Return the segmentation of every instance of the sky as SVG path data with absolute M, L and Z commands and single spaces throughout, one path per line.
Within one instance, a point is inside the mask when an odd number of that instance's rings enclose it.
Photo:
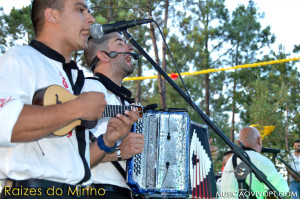
M 276 35 L 276 42 L 270 47 L 277 53 L 279 44 L 283 44 L 285 48 L 285 52 L 292 54 L 287 58 L 299 57 L 299 54 L 293 54 L 292 52 L 294 44 L 300 44 L 300 29 L 298 23 L 299 18 L 300 20 L 300 14 L 299 10 L 300 6 L 300 0 L 254 0 L 259 8 L 259 12 L 265 12 L 265 18 L 260 20 L 261 24 L 263 28 L 269 25 L 271 26 L 271 32 Z M 3 7 L 6 14 L 8 14 L 10 10 L 13 6 L 18 9 L 28 5 L 32 2 L 29 0 L 0 0 L 0 7 Z M 231 13 L 239 4 L 247 5 L 249 0 L 225 0 L 225 4 Z M 144 76 L 151 76 L 154 74 L 150 71 Z M 91 75 L 85 70 L 86 75 L 89 76 Z M 300 67 L 298 67 L 299 72 L 300 71 Z
M 254 0 L 260 12 L 265 12 L 265 18 L 260 21 L 262 26 L 262 27 L 271 26 L 271 32 L 276 35 L 276 43 L 272 47 L 277 51 L 279 44 L 283 44 L 285 48 L 285 52 L 292 53 L 293 47 L 296 44 L 300 44 L 300 29 L 297 22 L 300 18 L 300 14 L 299 10 L 300 4 L 300 0 Z M 247 4 L 249 0 L 226 0 L 226 6 L 231 12 L 236 8 L 238 4 Z M 296 55 L 292 55 L 290 56 L 299 57 Z
M 285 52 L 291 53 L 291 57 L 299 57 L 292 53 L 293 45 L 300 44 L 300 29 L 297 22 L 300 18 L 300 14 L 299 10 L 300 4 L 300 0 L 254 0 L 258 7 L 260 12 L 265 12 L 265 18 L 261 20 L 262 27 L 266 27 L 267 25 L 271 25 L 271 32 L 276 35 L 276 43 L 272 47 L 276 52 L 278 49 L 278 45 L 283 44 L 285 48 Z M 6 14 L 8 14 L 10 10 L 13 6 L 17 8 L 22 8 L 22 6 L 30 5 L 31 1 L 29 0 L 0 0 L 0 7 L 3 7 Z M 225 0 L 225 4 L 228 9 L 232 11 L 240 4 L 248 5 L 248 0 Z

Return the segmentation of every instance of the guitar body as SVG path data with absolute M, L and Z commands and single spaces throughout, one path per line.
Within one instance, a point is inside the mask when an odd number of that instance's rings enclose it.
M 33 97 L 32 104 L 36 105 L 45 106 L 53 105 L 58 104 L 64 103 L 68 101 L 73 100 L 77 98 L 77 96 L 72 94 L 64 88 L 60 86 L 56 85 L 51 85 L 51 86 L 37 90 L 35 93 Z M 78 119 L 68 124 L 64 127 L 52 133 L 58 136 L 63 136 L 67 134 L 73 129 L 77 126 L 82 126 L 86 128 L 90 129 L 94 128 L 97 124 L 98 120 L 94 121 L 90 121 L 82 120 Z M 132 105 L 128 106 L 112 105 L 107 105 L 104 112 L 102 117 L 115 117 L 117 113 L 124 114 L 125 109 L 126 110 L 132 110 L 133 107 L 137 108 L 139 112 L 140 117 L 142 117 L 142 107 L 140 106 L 136 106 Z
M 78 97 L 72 94 L 62 87 L 57 85 L 53 85 L 46 88 L 38 90 L 35 94 L 33 98 L 33 104 L 43 106 L 47 106 L 51 105 L 60 104 L 77 98 Z M 81 120 L 77 120 L 72 122 L 66 126 L 52 133 L 58 136 L 64 136 L 77 126 L 81 125 Z

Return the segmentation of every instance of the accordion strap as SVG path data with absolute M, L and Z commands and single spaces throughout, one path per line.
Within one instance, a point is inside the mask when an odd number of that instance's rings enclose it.
M 113 164 L 122 176 L 126 181 L 126 172 L 122 167 L 118 161 L 112 161 L 111 163 Z
M 134 99 L 133 98 L 129 98 L 131 97 L 131 93 L 129 90 L 122 86 L 121 87 L 114 83 L 114 82 L 104 75 L 100 73 L 96 73 L 95 76 L 97 77 L 89 77 L 85 79 L 93 79 L 98 81 L 102 83 L 106 88 L 106 89 L 110 91 L 120 98 L 123 105 L 125 104 L 124 101 L 126 101 L 129 103 L 134 103 Z M 126 181 L 126 172 L 122 167 L 118 161 L 114 161 L 110 162 L 112 163 Z
M 122 176 L 126 181 L 126 172 L 122 167 L 118 161 L 114 161 L 110 162 L 112 163 Z M 89 133 L 90 140 L 93 144 L 93 142 L 97 141 L 97 140 L 94 135 L 90 132 Z

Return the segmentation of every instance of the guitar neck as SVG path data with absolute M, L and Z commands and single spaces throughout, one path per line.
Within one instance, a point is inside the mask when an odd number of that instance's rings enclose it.
M 114 117 L 118 114 L 120 114 L 124 115 L 125 110 L 132 110 L 132 106 L 128 106 L 116 105 L 106 105 L 105 109 L 103 113 L 103 116 L 101 117 Z

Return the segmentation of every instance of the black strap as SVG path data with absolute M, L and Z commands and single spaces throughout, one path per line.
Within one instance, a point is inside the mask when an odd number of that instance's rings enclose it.
M 234 170 L 236 169 L 237 165 L 237 157 L 234 153 L 232 157 L 232 162 Z
M 232 163 L 234 172 L 236 172 L 237 162 L 237 158 L 236 154 L 233 154 L 232 159 Z M 247 183 L 246 184 L 246 180 L 241 180 L 237 179 L 237 181 L 241 183 L 245 183 L 246 189 L 249 190 L 249 187 Z M 250 150 L 255 151 L 254 149 L 247 147 L 243 147 L 244 150 Z M 253 195 L 252 195 L 248 198 L 251 199 L 255 199 L 257 198 Z
M 233 154 L 232 158 L 232 162 L 234 171 L 236 170 L 237 164 L 237 158 L 236 154 Z M 250 150 L 255 151 L 255 150 L 249 147 L 243 147 L 243 150 Z
M 132 93 L 129 90 L 122 86 L 121 87 L 114 83 L 114 82 L 104 75 L 100 73 L 96 73 L 95 76 L 97 77 L 88 77 L 85 79 L 93 79 L 98 81 L 102 83 L 106 88 L 108 90 L 115 94 L 116 96 L 120 97 L 121 101 L 122 104 L 125 105 L 125 101 L 127 101 L 129 103 L 133 103 L 136 101 L 132 98 L 131 97 Z M 110 162 L 112 163 L 126 181 L 126 172 L 123 168 L 118 161 L 114 161 Z
M 85 79 L 94 79 L 102 83 L 106 88 L 106 89 L 110 91 L 119 97 L 120 97 L 122 103 L 124 106 L 124 101 L 126 101 L 131 104 L 135 102 L 135 99 L 131 98 L 132 94 L 129 90 L 122 86 L 121 87 L 114 83 L 114 82 L 104 75 L 100 73 L 96 73 L 95 76 L 97 77 L 88 77 Z
M 126 181 L 126 172 L 123 168 L 118 161 L 112 161 L 111 163 L 113 164 L 122 176 Z
M 76 136 L 78 143 L 79 154 L 82 160 L 84 166 L 85 174 L 83 178 L 78 184 L 83 184 L 81 183 L 85 182 L 91 178 L 91 174 L 89 165 L 86 159 L 85 154 L 86 145 L 87 145 L 85 137 L 85 129 L 80 126 L 78 127 L 76 127 Z
M 79 95 L 83 87 L 84 83 L 84 75 L 82 70 L 79 70 L 75 62 L 73 61 L 69 62 L 71 63 L 63 63 L 63 68 L 67 75 L 72 87 L 72 89 L 75 95 Z M 75 85 L 72 76 L 72 69 L 76 69 L 78 72 L 77 81 L 76 79 Z
M 78 69 L 77 64 L 73 61 L 69 62 L 71 63 L 63 63 L 63 68 L 67 75 L 71 84 L 73 92 L 76 96 L 80 94 L 83 87 L 84 82 L 84 78 L 83 71 Z M 77 126 L 79 127 L 76 127 L 76 138 L 77 138 L 79 154 L 82 160 L 84 166 L 85 174 L 83 178 L 78 184 L 81 184 L 91 178 L 91 175 L 90 168 L 85 156 L 86 145 L 87 145 L 85 137 L 85 130 L 86 129 L 81 126 Z M 74 84 L 71 70 L 75 68 L 78 72 L 76 83 Z
M 85 78 L 84 77 L 83 71 L 78 69 L 76 62 L 72 61 L 68 63 L 65 63 L 66 61 L 63 55 L 39 41 L 35 40 L 33 40 L 29 45 L 41 53 L 45 56 L 51 59 L 59 62 L 62 63 L 63 68 L 65 72 L 66 73 L 72 88 L 73 92 L 75 95 L 79 95 L 83 87 Z M 79 152 L 79 154 L 83 162 L 84 167 L 85 171 L 85 175 L 82 180 L 77 184 L 80 184 L 85 181 L 89 179 L 90 179 L 91 175 L 89 166 L 85 157 L 86 142 L 84 128 L 82 127 L 77 127 L 76 130 L 76 136 L 78 144 Z M 78 71 L 77 79 L 75 85 L 72 76 L 72 69 L 74 69 Z

